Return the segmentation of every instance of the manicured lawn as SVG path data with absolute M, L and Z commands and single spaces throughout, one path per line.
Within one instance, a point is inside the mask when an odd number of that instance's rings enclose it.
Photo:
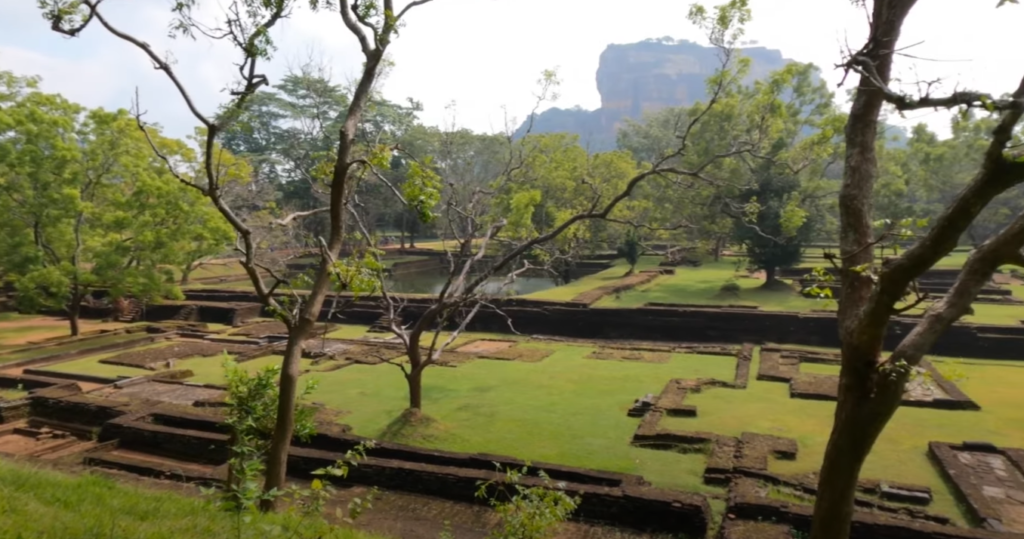
M 530 460 L 641 474 L 657 486 L 700 492 L 718 491 L 702 484 L 705 455 L 639 449 L 628 444 L 639 420 L 625 416 L 634 399 L 648 393 L 657 394 L 669 379 L 706 377 L 732 380 L 736 360 L 728 357 L 674 354 L 668 363 L 660 364 L 585 359 L 593 347 L 530 341 L 519 346 L 547 348 L 555 353 L 537 364 L 479 359 L 453 368 L 432 367 L 424 374 L 424 418 L 411 423 L 400 418 L 407 405 L 407 386 L 398 368 L 390 365 L 356 365 L 324 373 L 304 360 L 302 366 L 320 385 L 310 399 L 347 412 L 343 419 L 360 435 L 455 451 L 506 454 Z M 926 455 L 927 441 L 985 440 L 1008 447 L 1024 447 L 1024 397 L 1018 389 L 1024 385 L 1024 362 L 969 360 L 933 360 L 942 371 L 955 374 L 958 385 L 982 406 L 980 413 L 902 407 L 882 436 L 862 476 L 931 486 L 936 494 L 931 510 L 960 518 L 955 501 Z M 800 445 L 800 458 L 794 462 L 772 462 L 773 471 L 798 474 L 818 469 L 832 423 L 834 403 L 789 399 L 788 384 L 756 381 L 757 362 L 755 358 L 748 390 L 715 389 L 689 396 L 687 402 L 698 407 L 698 418 L 665 418 L 662 427 L 736 435 L 753 432 L 796 438 Z M 111 376 L 136 376 L 149 371 L 97 363 L 105 354 L 50 367 L 59 370 Z M 174 367 L 194 370 L 194 382 L 223 383 L 223 357 L 182 359 Z M 281 356 L 269 356 L 242 364 L 251 371 L 281 362 Z M 331 336 L 355 338 L 364 334 L 366 326 L 343 326 Z M 806 364 L 800 368 L 807 373 L 838 374 L 838 366 Z M 459 342 L 492 336 L 466 333 Z
M 661 277 L 651 283 L 617 295 L 606 297 L 596 304 L 600 307 L 637 307 L 649 302 L 718 305 L 728 304 L 757 305 L 766 310 L 801 311 L 827 308 L 826 302 L 804 298 L 795 291 L 766 290 L 761 287 L 763 280 L 749 277 L 742 268 L 737 272 L 735 261 L 724 259 L 718 262 L 710 262 L 696 268 L 678 267 L 675 275 Z M 742 289 L 738 296 L 721 294 L 720 287 L 734 277 Z
M 122 352 L 106 353 L 68 362 L 52 365 L 44 368 L 51 371 L 77 373 L 109 377 L 133 377 L 152 374 L 158 372 L 144 369 L 125 366 L 104 364 L 99 361 L 113 356 Z M 224 358 L 232 356 L 212 356 L 188 358 L 176 361 L 174 365 L 175 370 L 184 369 L 193 370 L 194 376 L 188 381 L 201 383 L 225 384 L 223 364 Z M 266 356 L 241 363 L 249 372 L 253 372 L 268 365 L 280 365 L 283 360 L 282 356 Z M 311 360 L 303 360 L 300 364 L 303 370 L 311 368 Z M 171 343 L 161 343 L 165 346 Z
M 959 442 L 963 440 L 983 440 L 1007 447 L 1024 447 L 1024 429 L 1017 428 L 1024 423 L 1024 396 L 1019 389 L 1024 382 L 1024 362 L 970 360 L 956 361 L 933 360 L 940 369 L 955 369 L 966 378 L 957 380 L 958 386 L 983 407 L 981 412 L 938 410 L 906 407 L 900 408 L 880 438 L 865 466 L 862 477 L 928 485 L 934 490 L 935 501 L 929 510 L 961 518 L 954 499 L 927 455 L 927 442 L 932 441 Z M 701 430 L 731 435 L 754 432 L 795 438 L 799 442 L 800 454 L 796 462 L 772 461 L 772 470 L 784 473 L 802 473 L 815 471 L 820 467 L 833 419 L 834 403 L 789 398 L 788 384 L 755 381 L 756 360 L 748 390 L 711 390 L 688 397 L 687 402 L 698 407 L 698 418 L 668 418 L 661 423 L 667 427 L 683 430 Z M 838 367 L 801 365 L 803 372 L 824 372 Z
M 259 539 L 270 537 L 290 537 L 291 531 L 296 530 L 295 538 L 319 537 L 334 539 L 371 539 L 370 535 L 350 529 L 336 529 L 326 534 L 317 534 L 308 521 L 302 522 L 298 517 L 283 515 L 260 515 L 241 527 L 241 534 L 235 526 L 240 522 L 234 516 L 215 507 L 208 501 L 199 497 L 124 485 L 108 478 L 95 475 L 69 475 L 24 464 L 0 460 L 0 538 L 61 539 L 69 538 L 92 539 L 190 539 L 224 537 Z
M 595 274 L 580 278 L 565 285 L 556 287 L 524 296 L 524 298 L 563 301 L 567 301 L 584 292 L 613 283 L 623 277 L 629 268 L 627 263 L 623 260 L 615 260 L 613 267 Z M 638 265 L 637 270 L 652 268 L 657 266 L 661 259 L 660 257 L 643 257 Z M 664 280 L 666 277 L 659 278 Z
M 149 336 L 144 333 L 136 333 L 132 334 L 121 334 L 113 335 L 86 340 L 78 340 L 55 346 L 37 348 L 13 354 L 5 354 L 0 351 L 0 364 L 21 360 L 47 356 L 62 353 L 67 353 L 94 348 L 127 341 L 144 339 Z
M 675 355 L 669 363 L 657 364 L 583 359 L 593 348 L 560 344 L 553 355 L 538 363 L 478 360 L 452 368 L 431 367 L 424 374 L 424 412 L 430 419 L 412 426 L 395 421 L 407 406 L 407 384 L 398 369 L 389 365 L 364 366 L 356 365 L 333 372 L 312 374 L 320 383 L 312 399 L 351 413 L 343 418 L 358 434 L 448 450 L 512 455 L 526 459 L 641 474 L 659 486 L 699 491 L 710 490 L 701 483 L 705 456 L 634 449 L 629 443 L 638 421 L 625 415 L 635 399 L 647 393 L 658 393 L 670 378 L 712 377 L 731 381 L 736 361 L 730 357 Z

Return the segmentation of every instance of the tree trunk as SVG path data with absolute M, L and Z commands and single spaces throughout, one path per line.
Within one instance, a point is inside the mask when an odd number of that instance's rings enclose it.
M 765 272 L 765 286 L 771 286 L 777 282 L 777 269 L 774 265 L 770 265 L 764 268 Z
M 82 298 L 82 294 L 77 290 L 72 293 L 72 297 L 70 302 L 66 309 L 68 316 L 70 328 L 70 333 L 72 337 L 76 337 L 80 335 L 80 315 Z
M 870 33 L 866 44 L 856 54 L 859 62 L 872 64 L 874 73 L 860 77 L 845 128 L 846 149 L 842 183 L 839 195 L 841 274 L 842 287 L 837 315 L 842 349 L 842 365 L 839 394 L 832 432 L 819 481 L 812 524 L 812 539 L 848 539 L 853 511 L 853 497 L 862 464 L 882 429 L 899 404 L 905 378 L 891 382 L 877 370 L 891 305 L 883 305 L 874 300 L 875 283 L 866 272 L 856 271 L 859 266 L 875 264 L 873 199 L 878 170 L 876 147 L 879 119 L 884 99 L 884 93 L 874 86 L 889 84 L 893 61 L 903 22 L 917 0 L 874 0 L 872 8 Z
M 80 335 L 80 326 L 79 322 L 80 312 L 80 303 L 72 304 L 68 310 L 68 314 L 70 327 L 70 333 L 72 337 L 76 337 Z
M 190 282 L 190 276 L 194 268 L 190 264 L 182 268 L 182 273 L 179 284 L 180 287 L 188 286 Z
M 721 253 L 723 249 L 724 245 L 724 236 L 719 236 L 715 241 L 713 249 L 713 258 L 715 262 L 719 262 L 721 257 Z
M 422 379 L 423 369 L 419 368 L 412 368 L 406 377 L 409 388 L 409 410 L 415 410 L 422 411 Z
M 275 489 L 280 491 L 284 488 L 286 479 L 287 459 L 294 428 L 302 345 L 314 325 L 306 319 L 301 319 L 289 331 L 289 337 L 285 351 L 279 386 L 279 394 L 276 424 L 267 458 L 264 488 L 264 493 Z M 273 511 L 277 500 L 268 498 L 261 501 L 260 508 L 264 511 Z
M 405 213 L 403 213 L 401 222 L 400 231 L 400 247 L 405 250 L 406 244 L 406 221 L 407 217 Z
M 819 478 L 812 525 L 811 539 L 848 539 L 854 510 L 854 499 L 861 469 L 875 442 L 901 401 L 906 380 L 906 376 L 887 382 L 877 382 L 871 378 L 878 375 L 871 367 L 875 361 L 868 360 L 861 363 L 864 367 L 855 373 L 851 373 L 843 380 L 835 414 L 834 427 L 829 440 Z M 877 391 L 873 396 L 869 393 L 873 386 Z

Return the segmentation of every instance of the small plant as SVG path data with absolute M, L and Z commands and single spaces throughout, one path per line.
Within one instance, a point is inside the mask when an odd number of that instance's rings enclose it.
M 455 539 L 454 533 L 452 532 L 451 525 L 450 521 L 446 520 L 443 523 L 442 531 L 439 535 L 439 539 Z
M 374 441 L 370 440 L 360 444 L 355 448 L 346 452 L 344 458 L 338 461 L 332 466 L 314 471 L 313 475 L 346 478 L 351 467 L 358 466 L 358 462 L 366 458 L 366 452 L 376 446 Z M 372 509 L 372 503 L 379 493 L 379 489 L 374 487 L 363 497 L 355 497 L 348 504 L 346 514 L 341 513 L 340 508 L 336 515 L 339 519 L 348 523 L 352 523 L 367 510 Z M 320 503 L 321 509 L 324 501 L 334 493 L 334 489 L 329 483 L 318 478 L 314 480 L 311 488 L 315 497 Z
M 636 266 L 639 262 L 643 252 L 643 247 L 640 241 L 637 233 L 635 229 L 630 229 L 626 234 L 622 244 L 617 247 L 617 256 L 624 258 L 629 265 L 629 269 L 625 275 L 632 275 L 635 271 Z
M 554 526 L 568 519 L 579 503 L 580 499 L 563 492 L 564 483 L 553 484 L 547 474 L 539 470 L 537 475 L 541 480 L 542 486 L 527 487 L 521 484 L 522 478 L 529 474 L 528 464 L 519 469 L 508 468 L 503 473 L 501 465 L 495 463 L 499 473 L 505 474 L 501 482 L 491 481 L 478 483 L 479 487 L 476 497 L 486 499 L 499 515 L 501 520 L 500 526 L 489 534 L 490 539 L 541 539 L 547 536 Z M 492 487 L 496 487 L 494 494 L 488 494 Z
M 227 416 L 225 422 L 231 430 L 230 447 L 231 454 L 228 463 L 228 480 L 221 495 L 224 508 L 238 515 L 237 528 L 240 535 L 242 524 L 247 523 L 263 502 L 283 496 L 288 493 L 275 490 L 263 492 L 262 480 L 265 467 L 265 460 L 276 421 L 277 405 L 279 389 L 277 383 L 280 373 L 280 366 L 276 365 L 266 367 L 252 374 L 227 357 L 223 363 L 227 380 Z M 315 381 L 309 381 L 299 396 L 296 412 L 295 436 L 302 440 L 308 439 L 315 431 L 312 408 L 301 403 L 316 387 Z M 205 490 L 211 495 L 214 490 Z
M 729 280 L 720 287 L 720 292 L 731 294 L 739 294 L 742 289 L 739 283 L 734 280 Z

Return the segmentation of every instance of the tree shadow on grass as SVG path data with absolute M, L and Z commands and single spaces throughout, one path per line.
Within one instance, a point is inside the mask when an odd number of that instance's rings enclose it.
M 441 422 L 417 410 L 406 409 L 383 428 L 376 438 L 385 441 L 413 444 L 422 444 L 430 442 L 439 437 L 444 432 L 445 428 Z

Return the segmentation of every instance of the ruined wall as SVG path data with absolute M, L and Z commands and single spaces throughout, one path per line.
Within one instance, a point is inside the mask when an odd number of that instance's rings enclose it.
M 511 298 L 492 301 L 511 319 L 519 333 L 568 337 L 742 344 L 747 343 L 768 343 L 836 348 L 840 345 L 835 314 L 779 312 L 742 309 L 685 307 L 596 308 L 562 302 Z M 996 326 L 972 324 L 955 324 L 941 336 L 931 351 L 936 355 L 998 359 L 1018 359 L 1024 346 L 1024 327 Z M 365 324 L 375 323 L 383 314 L 378 301 L 368 299 L 355 302 L 333 321 Z M 508 321 L 502 314 L 482 309 L 470 325 L 469 330 L 505 333 L 509 331 Z M 255 294 L 236 291 L 207 290 L 187 293 L 189 300 L 210 301 L 250 301 Z M 898 318 L 890 321 L 885 347 L 891 351 L 912 329 L 916 323 L 914 319 Z M 410 297 L 402 316 L 411 322 L 426 309 L 432 299 Z M 325 320 L 329 310 L 325 307 L 322 315 Z

